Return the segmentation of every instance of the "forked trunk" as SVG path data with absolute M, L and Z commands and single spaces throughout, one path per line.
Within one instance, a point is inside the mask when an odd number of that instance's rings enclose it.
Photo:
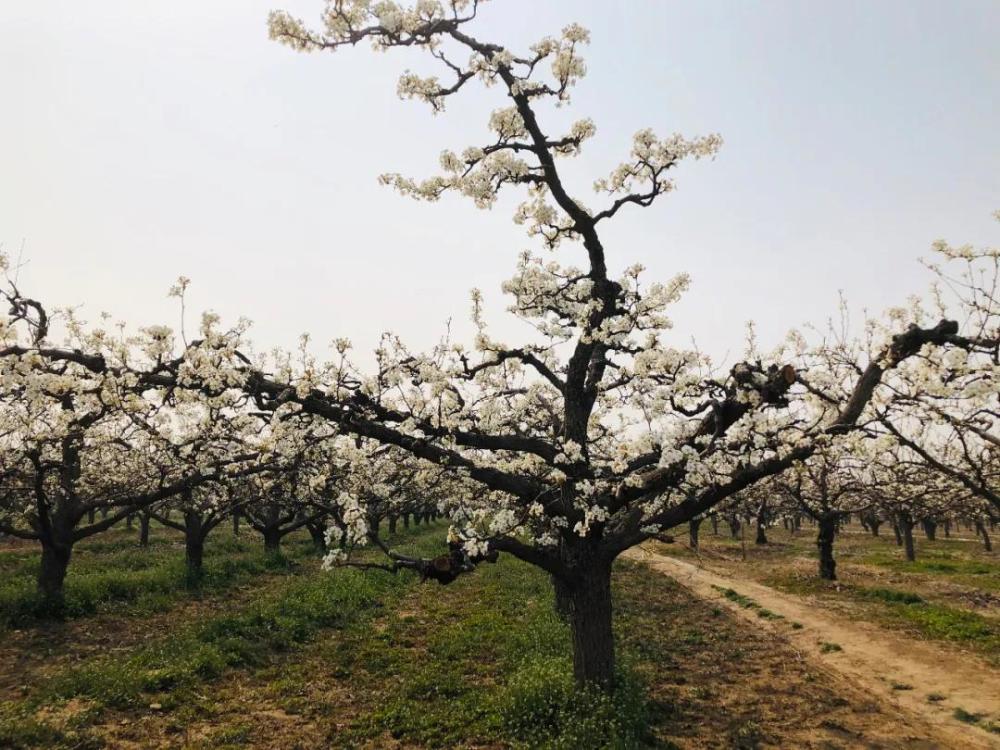
M 833 548 L 836 532 L 836 523 L 834 519 L 822 518 L 819 522 L 818 529 L 817 544 L 819 556 L 819 577 L 825 580 L 836 580 L 836 564 L 833 554 Z

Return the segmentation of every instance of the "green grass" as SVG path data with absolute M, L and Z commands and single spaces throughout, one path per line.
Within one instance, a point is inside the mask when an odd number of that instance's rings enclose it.
M 65 582 L 65 604 L 60 619 L 77 619 L 100 613 L 143 615 L 167 610 L 180 598 L 223 591 L 270 574 L 289 574 L 299 562 L 317 557 L 310 542 L 304 535 L 287 537 L 279 556 L 265 554 L 259 537 L 253 533 L 233 539 L 228 528 L 219 528 L 207 538 L 203 577 L 196 591 L 189 587 L 186 576 L 182 536 L 171 529 L 155 526 L 149 547 L 144 549 L 137 545 L 137 532 L 117 528 L 107 533 L 108 539 L 98 537 L 81 542 L 74 551 Z M 28 626 L 52 618 L 36 589 L 35 581 L 40 553 L 36 545 L 0 553 L 0 630 Z
M 157 703 L 165 710 L 196 702 L 193 691 L 202 684 L 220 677 L 228 668 L 264 666 L 276 655 L 299 647 L 323 628 L 342 627 L 369 618 L 386 602 L 415 581 L 412 573 L 395 576 L 345 569 L 291 580 L 277 592 L 267 594 L 234 612 L 188 626 L 173 634 L 141 646 L 125 656 L 99 656 L 78 667 L 66 668 L 35 689 L 23 702 L 0 704 L 0 747 L 61 746 L 87 746 L 71 727 L 67 731 L 35 718 L 40 707 L 61 705 L 70 699 L 82 700 L 92 707 L 85 718 L 89 719 L 106 708 L 126 708 Z M 441 528 L 433 527 L 414 532 L 414 549 L 425 553 L 441 548 Z

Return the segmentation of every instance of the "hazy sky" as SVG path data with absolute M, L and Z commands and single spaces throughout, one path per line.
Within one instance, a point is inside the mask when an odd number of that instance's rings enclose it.
M 418 176 L 433 173 L 440 150 L 481 143 L 489 110 L 504 105 L 497 90 L 476 89 L 433 118 L 425 105 L 397 100 L 394 81 L 401 69 L 427 70 L 422 56 L 372 53 L 368 48 L 301 56 L 266 39 L 266 12 L 280 6 L 311 21 L 320 15 L 320 0 L 174 0 L 156 3 L 131 0 L 0 0 L 0 243 L 15 255 L 23 239 L 29 263 L 20 276 L 26 291 L 58 305 L 81 305 L 92 319 L 103 309 L 136 325 L 176 320 L 176 305 L 165 293 L 178 274 L 192 277 L 191 305 L 254 319 L 258 344 L 291 346 L 304 330 L 320 342 L 346 335 L 366 349 L 389 327 L 419 348 L 434 343 L 449 318 L 464 332 L 471 286 L 483 289 L 500 333 L 509 331 L 499 286 L 530 241 L 510 220 L 511 201 L 487 213 L 458 198 L 431 205 L 414 203 L 377 184 L 378 173 L 391 170 Z M 778 341 L 789 326 L 826 320 L 843 288 L 854 306 L 881 309 L 924 289 L 929 277 L 915 261 L 935 238 L 996 244 L 1000 230 L 989 214 L 1000 206 L 1000 2 L 811 2 L 581 1 L 496 0 L 484 6 L 475 34 L 519 49 L 575 20 L 592 29 L 588 75 L 575 92 L 572 118 L 592 116 L 599 130 L 571 171 L 578 196 L 626 156 L 633 132 L 648 125 L 663 134 L 720 132 L 727 141 L 717 161 L 692 163 L 677 172 L 678 190 L 651 209 L 624 212 L 605 235 L 610 263 L 616 270 L 639 260 L 660 280 L 687 270 L 694 285 L 674 314 L 679 343 L 695 336 L 704 349 L 720 354 L 741 348 L 745 320 L 756 320 L 762 345 Z M 583 261 L 578 248 L 566 247 L 560 259 Z

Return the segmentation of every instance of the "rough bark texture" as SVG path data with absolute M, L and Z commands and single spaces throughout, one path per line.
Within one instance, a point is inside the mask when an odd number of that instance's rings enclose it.
M 573 645 L 574 673 L 577 685 L 592 684 L 606 690 L 613 689 L 615 659 L 612 626 L 611 563 L 596 562 L 579 572 L 575 580 L 570 586 L 570 600 L 571 604 L 570 621 Z

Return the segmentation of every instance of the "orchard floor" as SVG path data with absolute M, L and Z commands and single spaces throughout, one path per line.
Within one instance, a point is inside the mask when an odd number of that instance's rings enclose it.
M 306 539 L 288 539 L 284 561 L 260 558 L 254 538 L 232 541 L 227 530 L 218 530 L 207 552 L 210 577 L 199 592 L 171 583 L 182 548 L 169 530 L 156 529 L 151 550 L 137 550 L 130 534 L 117 529 L 81 556 L 80 569 L 66 583 L 77 608 L 65 623 L 33 620 L 19 578 L 30 574 L 32 548 L 0 549 L 0 604 L 22 613 L 0 628 L 0 747 L 257 748 L 591 747 L 604 729 L 588 727 L 587 720 L 644 713 L 644 730 L 634 736 L 626 725 L 614 734 L 622 747 L 699 748 L 955 748 L 949 728 L 855 684 L 796 644 L 792 624 L 769 628 L 767 617 L 744 618 L 726 594 L 705 598 L 636 561 L 622 560 L 615 575 L 619 655 L 631 684 L 642 684 L 642 707 L 623 690 L 623 706 L 580 705 L 569 686 L 568 632 L 554 615 L 547 577 L 507 557 L 445 587 L 375 572 L 321 571 Z M 439 547 L 444 528 L 431 526 L 396 541 L 426 555 Z M 942 669 L 960 672 L 967 657 L 989 667 L 992 656 L 978 644 L 972 652 L 942 651 Z M 780 554 L 793 572 L 809 549 L 788 541 Z M 724 574 L 733 550 L 720 538 L 715 563 Z M 984 748 L 991 742 L 990 717 L 977 717 Z M 141 587 L 155 586 L 156 597 L 143 596 Z M 712 541 L 705 541 L 703 558 L 714 551 Z M 894 628 L 872 613 L 876 626 Z M 689 552 L 670 544 L 671 553 Z

